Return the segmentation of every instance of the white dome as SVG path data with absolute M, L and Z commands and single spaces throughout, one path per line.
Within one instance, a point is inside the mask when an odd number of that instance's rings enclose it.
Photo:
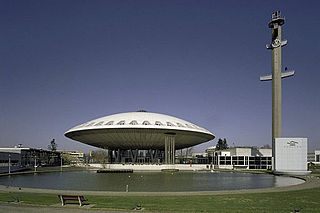
M 162 148 L 164 141 L 164 133 L 171 132 L 176 133 L 176 147 L 186 147 L 204 142 L 212 139 L 215 137 L 208 130 L 186 121 L 172 116 L 157 113 L 143 112 L 128 112 L 124 113 L 114 114 L 93 120 L 72 128 L 65 133 L 66 136 L 70 138 L 87 144 L 104 148 Z

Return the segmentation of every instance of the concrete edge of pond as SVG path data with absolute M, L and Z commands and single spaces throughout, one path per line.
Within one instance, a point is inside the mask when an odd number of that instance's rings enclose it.
M 204 195 L 217 195 L 232 194 L 255 193 L 267 193 L 271 192 L 294 191 L 299 190 L 310 189 L 320 187 L 320 175 L 312 175 L 305 176 L 300 176 L 280 175 L 300 179 L 305 181 L 300 184 L 285 186 L 266 188 L 249 189 L 233 190 L 206 191 L 195 191 L 173 192 L 129 192 L 107 191 L 90 191 L 68 190 L 45 189 L 33 188 L 12 187 L 10 186 L 0 185 L 0 192 L 9 192 L 32 193 L 55 194 L 68 194 L 87 195 L 110 196 L 181 196 Z M 14 173 L 16 175 L 31 174 L 35 173 L 32 171 L 28 171 L 30 172 Z M 56 171 L 39 171 L 39 173 L 48 172 L 59 172 L 55 170 Z M 260 174 L 269 174 L 267 173 L 257 172 Z M 236 170 L 231 172 L 237 172 Z M 3 173 L 1 176 L 5 176 Z

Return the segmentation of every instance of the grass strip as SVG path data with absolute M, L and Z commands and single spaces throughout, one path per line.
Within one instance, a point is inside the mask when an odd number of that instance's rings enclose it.
M 94 204 L 94 208 L 130 210 L 136 207 L 137 203 L 141 203 L 143 208 L 148 211 L 197 212 L 291 212 L 298 206 L 302 212 L 320 212 L 320 188 L 315 188 L 313 189 L 294 191 L 282 192 L 243 194 L 215 195 L 175 196 L 94 196 L 90 195 L 84 197 L 89 200 L 89 204 Z M 23 203 L 28 204 L 49 206 L 60 202 L 57 195 L 48 194 L 18 193 L 0 193 L 0 201 L 5 202 L 14 202 L 16 196 Z

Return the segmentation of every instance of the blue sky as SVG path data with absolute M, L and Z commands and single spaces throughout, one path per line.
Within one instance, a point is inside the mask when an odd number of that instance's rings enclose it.
M 66 138 L 62 133 L 76 125 L 99 117 L 121 112 L 136 111 L 141 109 L 176 116 L 206 128 L 219 138 L 226 138 L 229 145 L 257 145 L 271 144 L 271 82 L 259 82 L 259 76 L 271 74 L 271 52 L 265 48 L 265 44 L 270 43 L 271 33 L 267 26 L 273 11 L 280 10 L 286 21 L 283 27 L 283 39 L 288 39 L 288 44 L 282 51 L 283 67 L 296 70 L 296 76 L 282 80 L 283 109 L 282 124 L 284 137 L 309 137 L 309 149 L 320 149 L 320 88 L 319 84 L 320 50 L 320 3 L 316 1 L 243 1 L 178 1 L 174 0 L 130 1 L 30 1 L 0 0 L 0 46 L 0 145 L 5 148 L 21 143 L 25 146 L 46 148 L 52 138 L 56 139 L 60 149 L 76 149 L 86 151 L 93 148 Z M 195 148 L 199 152 L 216 143 L 216 139 Z

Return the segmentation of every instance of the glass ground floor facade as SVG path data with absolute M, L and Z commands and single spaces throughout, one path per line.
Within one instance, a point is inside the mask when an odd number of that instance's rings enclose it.
M 238 168 L 249 169 L 271 169 L 272 167 L 272 157 L 260 156 L 214 156 L 213 159 L 213 163 L 216 167 L 223 168 L 230 168 L 230 167 L 234 169 Z
M 181 154 L 175 156 L 175 164 L 204 164 L 213 165 L 217 168 L 236 169 L 272 169 L 272 157 L 260 156 L 226 156 L 216 155 L 218 156 L 200 155 L 186 156 Z M 104 163 L 119 164 L 119 163 L 126 164 L 128 163 L 133 164 L 164 164 L 165 152 L 164 150 L 151 150 L 153 149 L 145 150 L 119 150 L 107 150 Z M 89 163 L 101 163 L 94 160 L 96 158 L 89 159 Z

